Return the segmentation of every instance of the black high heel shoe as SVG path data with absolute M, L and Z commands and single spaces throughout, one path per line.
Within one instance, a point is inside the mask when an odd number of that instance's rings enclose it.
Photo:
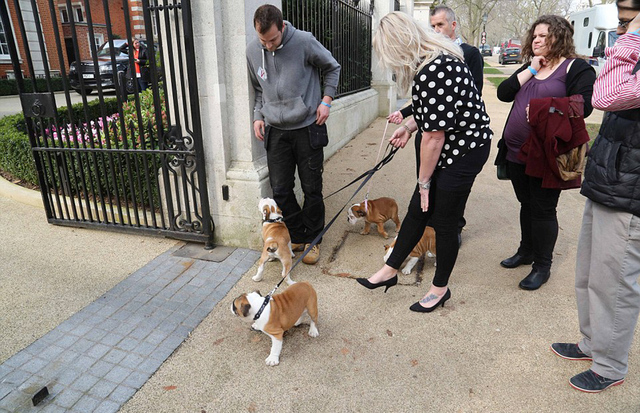
M 369 282 L 366 278 L 357 278 L 356 281 L 360 284 L 369 289 L 375 289 L 383 286 L 386 287 L 384 291 L 386 293 L 389 288 L 396 285 L 398 282 L 398 278 L 397 273 L 395 276 L 385 281 L 378 283 L 373 283 Z
M 434 306 L 428 308 L 424 307 L 418 302 L 414 303 L 410 308 L 411 311 L 418 312 L 428 313 L 434 311 L 438 306 L 442 305 L 443 308 L 445 303 L 448 299 L 452 298 L 451 297 L 451 294 L 449 288 L 447 291 Z

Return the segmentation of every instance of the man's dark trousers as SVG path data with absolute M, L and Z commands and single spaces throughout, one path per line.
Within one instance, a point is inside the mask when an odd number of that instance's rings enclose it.
M 270 127 L 267 144 L 267 157 L 270 182 L 273 192 L 273 197 L 282 211 L 291 236 L 292 243 L 310 243 L 320 233 L 324 226 L 325 207 L 323 202 L 322 189 L 322 178 L 324 157 L 322 148 L 315 149 L 310 146 L 309 133 L 309 127 L 292 130 L 286 130 Z M 304 196 L 303 212 L 299 213 L 301 209 L 298 203 L 294 192 L 296 167 L 297 168 Z

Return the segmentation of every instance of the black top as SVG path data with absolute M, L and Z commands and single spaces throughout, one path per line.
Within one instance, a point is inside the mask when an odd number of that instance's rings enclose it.
M 470 70 L 475 85 L 480 95 L 482 95 L 483 85 L 483 70 L 484 62 L 482 56 L 477 48 L 466 43 L 461 43 L 460 46 L 463 52 L 465 63 Z M 413 109 L 412 105 L 409 105 L 400 111 L 404 119 L 413 114 Z
M 482 146 L 489 142 L 492 136 L 492 132 L 489 126 L 490 119 L 486 112 L 484 103 L 478 93 L 467 65 L 454 56 L 444 53 L 429 63 L 415 76 L 412 91 L 412 105 L 414 109 L 414 116 L 420 132 L 427 131 L 445 131 L 445 142 L 436 169 L 446 168 L 475 148 Z M 421 133 L 416 139 L 416 145 L 419 145 Z
M 584 117 L 586 118 L 592 113 L 593 109 L 591 102 L 591 98 L 593 91 L 593 86 L 596 78 L 595 71 L 592 66 L 582 59 L 576 57 L 567 73 L 566 82 L 566 96 L 570 96 L 580 94 L 584 96 Z M 530 63 L 526 63 L 507 79 L 498 86 L 497 93 L 498 99 L 504 102 L 511 102 L 515 100 L 515 97 L 521 87 L 517 75 L 524 70 L 527 70 Z

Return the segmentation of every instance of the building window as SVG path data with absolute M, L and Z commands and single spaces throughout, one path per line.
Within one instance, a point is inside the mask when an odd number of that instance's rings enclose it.
M 70 23 L 69 14 L 67 10 L 66 7 L 60 9 L 61 21 L 63 23 Z
M 104 34 L 94 34 L 94 42 L 96 50 L 98 50 L 100 46 L 104 43 Z M 89 39 L 90 39 L 89 34 L 87 34 L 88 38 Z M 90 47 L 90 52 L 91 50 L 91 45 Z
M 84 16 L 83 11 L 81 7 L 75 7 L 74 9 L 75 21 L 78 22 L 84 22 Z
M 0 21 L 0 58 L 10 58 L 8 44 L 7 36 L 1 20 Z

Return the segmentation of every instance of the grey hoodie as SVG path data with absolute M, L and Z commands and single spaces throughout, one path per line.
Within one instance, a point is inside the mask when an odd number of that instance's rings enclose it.
M 298 30 L 286 21 L 281 45 L 275 52 L 269 52 L 256 38 L 248 45 L 246 54 L 250 78 L 255 91 L 255 103 L 253 120 L 263 120 L 268 124 L 281 129 L 290 130 L 306 127 L 315 122 L 317 108 L 322 100 L 319 73 L 324 74 L 324 95 L 335 97 L 341 67 L 326 48 L 309 32 Z

